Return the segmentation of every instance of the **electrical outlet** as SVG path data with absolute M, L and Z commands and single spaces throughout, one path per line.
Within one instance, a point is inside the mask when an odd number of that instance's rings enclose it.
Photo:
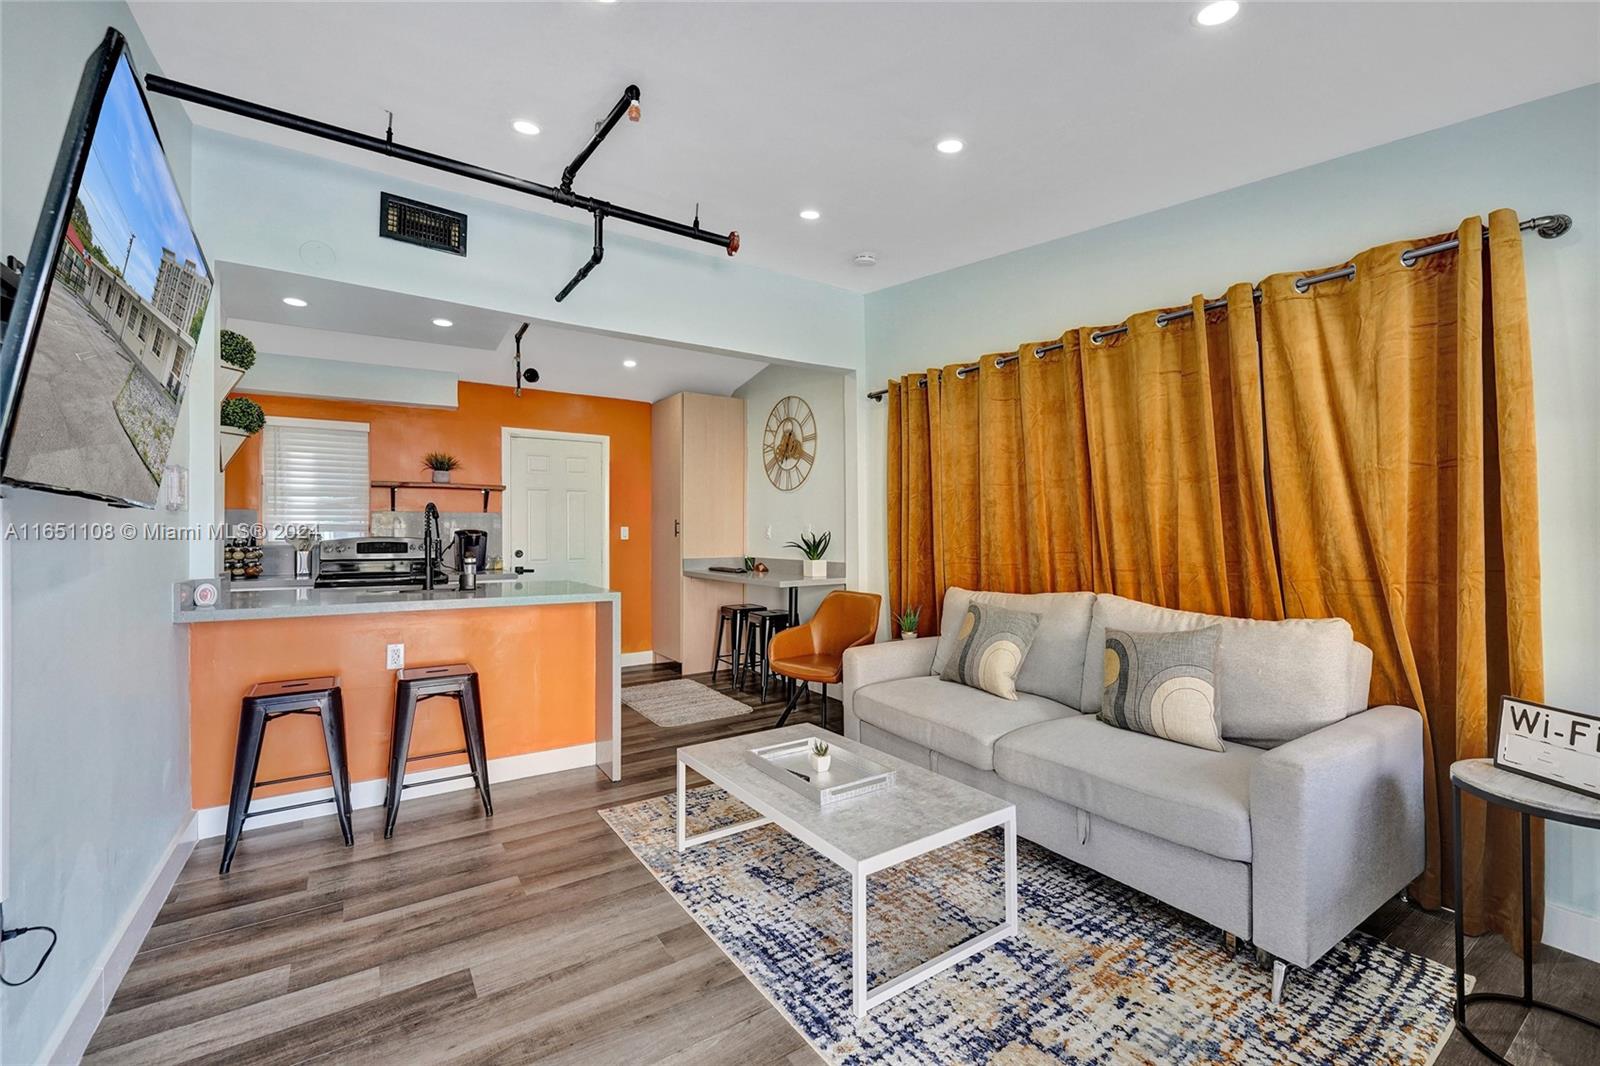
M 630 530 L 628 526 L 624 525 L 620 527 L 620 540 L 625 541 L 629 540 Z
M 399 670 L 404 668 L 404 657 L 405 653 L 404 644 L 387 644 L 386 649 L 386 669 Z

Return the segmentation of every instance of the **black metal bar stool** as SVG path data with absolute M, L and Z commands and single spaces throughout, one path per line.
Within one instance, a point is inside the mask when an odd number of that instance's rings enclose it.
M 247 818 L 328 803 L 334 803 L 345 845 L 353 846 L 353 837 L 341 690 L 335 677 L 327 676 L 302 679 L 257 683 L 243 697 L 229 809 L 220 874 L 228 874 Z M 283 716 L 303 714 L 320 717 L 330 770 L 256 782 L 266 724 Z M 327 799 L 282 805 L 259 811 L 249 810 L 252 792 L 259 787 L 324 777 L 332 778 L 333 795 Z
M 398 677 L 389 771 L 385 804 L 386 811 L 385 838 L 392 838 L 404 788 L 470 778 L 474 780 L 486 816 L 492 816 L 493 812 L 487 772 L 483 725 L 477 672 L 468 663 L 401 670 Z M 418 704 L 425 699 L 442 696 L 455 699 L 459 705 L 464 737 L 464 748 L 413 756 L 409 755 L 410 742 Z M 408 784 L 404 781 L 407 764 L 461 754 L 467 754 L 469 770 L 465 773 Z
M 719 666 L 726 663 L 737 686 L 739 677 L 741 640 L 746 618 L 751 611 L 763 609 L 760 604 L 750 603 L 720 605 L 715 636 L 713 665 L 711 680 L 714 686 Z M 728 654 L 722 653 L 724 628 L 730 632 L 730 650 Z
M 767 647 L 774 634 L 790 627 L 790 616 L 788 610 L 761 608 L 748 613 L 746 620 L 746 649 L 743 667 L 735 686 L 742 689 L 746 683 L 750 670 L 759 670 L 761 698 L 766 699 L 772 673 L 768 664 Z

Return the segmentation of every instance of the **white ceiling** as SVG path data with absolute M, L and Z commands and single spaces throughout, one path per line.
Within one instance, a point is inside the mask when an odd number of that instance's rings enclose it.
M 742 232 L 741 260 L 863 292 L 1044 241 L 1600 80 L 1600 5 L 1548 3 L 1247 3 L 1232 23 L 1207 31 L 1190 22 L 1198 3 L 804 3 L 770 4 L 133 3 L 133 10 L 168 77 L 376 134 L 392 109 L 398 141 L 552 184 L 627 83 L 642 87 L 643 123 L 621 125 L 579 176 L 578 191 L 686 221 L 699 200 L 707 228 Z M 197 122 L 449 186 L 450 182 L 379 158 L 194 107 Z M 572 217 L 554 205 L 459 182 L 452 186 Z M 946 134 L 966 139 L 965 153 L 941 157 L 931 146 Z M 521 116 L 539 123 L 542 135 L 526 139 L 509 128 Z M 879 256 L 874 268 L 851 265 L 860 250 Z M 799 221 L 802 206 L 821 210 L 819 223 Z
M 759 359 L 567 327 L 462 304 L 421 302 L 412 296 L 320 278 L 221 261 L 216 266 L 227 325 L 249 335 L 263 353 L 444 372 L 465 380 L 508 386 L 515 382 L 512 334 L 524 320 L 531 324 L 522 342 L 524 366 L 540 370 L 539 390 L 654 402 L 681 390 L 725 396 L 770 364 Z M 291 308 L 281 302 L 286 294 L 306 300 L 306 308 Z M 435 316 L 452 320 L 448 330 L 431 324 Z M 638 364 L 630 369 L 622 364 L 628 358 Z

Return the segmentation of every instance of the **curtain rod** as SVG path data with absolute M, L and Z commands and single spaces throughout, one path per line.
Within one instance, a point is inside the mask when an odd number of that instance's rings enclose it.
M 1571 228 L 1572 218 L 1564 213 L 1535 217 L 1519 222 L 1519 229 L 1523 231 L 1533 230 L 1540 238 L 1551 239 L 1564 235 Z M 1452 238 L 1433 244 L 1405 251 L 1398 258 L 1409 269 L 1418 259 L 1458 248 L 1460 240 Z M 1357 268 L 1352 264 L 1341 268 L 1296 279 L 1294 286 L 1304 294 L 1311 286 L 1328 281 L 1353 277 Z M 1095 331 L 1089 335 L 1091 343 L 1098 345 L 1107 337 L 1126 333 L 1129 327 L 1124 324 Z M 1161 313 L 1155 320 L 1159 327 L 1172 321 L 1192 316 L 1192 307 Z M 1034 352 L 1036 359 L 1063 348 L 1060 341 L 1037 346 Z M 959 367 L 955 372 L 958 379 L 981 368 L 978 362 Z M 994 365 L 999 368 L 1017 361 L 1020 355 L 1012 354 L 998 358 Z M 1227 306 L 1226 298 L 1208 302 L 1203 305 L 1206 311 L 1221 309 Z M 889 390 L 885 388 L 866 393 L 869 399 L 881 402 Z M 1255 287 L 1252 296 L 1258 301 L 1262 296 L 1261 288 Z M 919 386 L 926 387 L 927 375 L 921 375 Z M 1489 235 L 1486 226 L 1483 235 Z

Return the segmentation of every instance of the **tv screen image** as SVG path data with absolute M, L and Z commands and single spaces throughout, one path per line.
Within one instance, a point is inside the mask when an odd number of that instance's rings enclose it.
M 19 356 L 24 370 L 7 429 L 5 481 L 145 507 L 154 504 L 182 409 L 213 278 L 177 190 L 150 111 L 120 37 L 111 35 L 90 61 L 73 119 L 83 128 L 68 128 L 62 159 L 75 152 L 74 166 L 60 166 L 40 221 L 41 232 L 54 224 L 60 233 L 41 263 L 39 240 L 24 270 L 23 290 L 32 285 L 41 304 L 29 317 L 27 338 L 6 337 L 6 357 Z

